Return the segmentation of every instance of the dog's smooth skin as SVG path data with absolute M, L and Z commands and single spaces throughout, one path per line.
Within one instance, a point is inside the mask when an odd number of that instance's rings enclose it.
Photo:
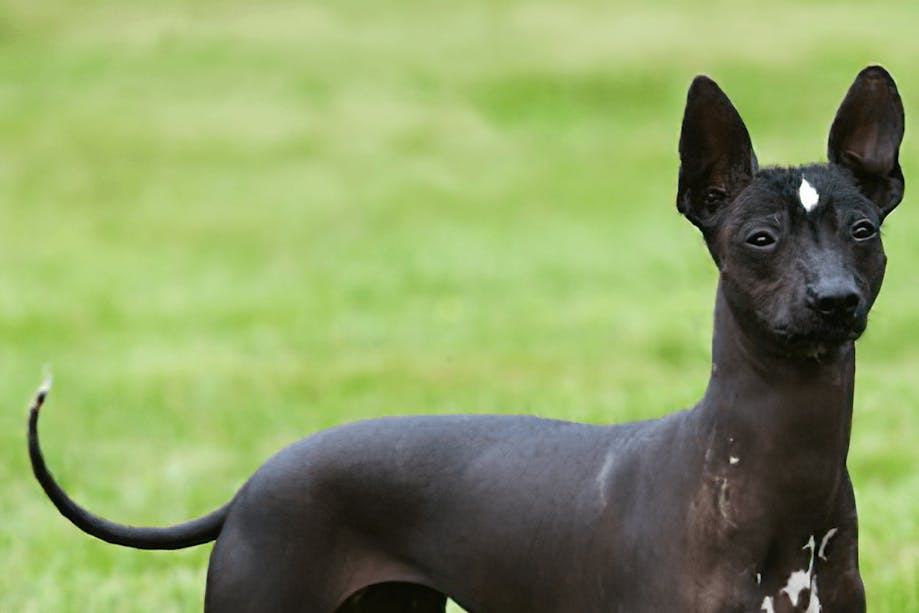
M 903 108 L 893 80 L 882 67 L 868 67 L 857 76 L 831 126 L 827 164 L 759 170 L 745 125 L 724 93 L 707 77 L 698 77 L 690 87 L 681 134 L 678 209 L 701 230 L 720 273 L 715 308 L 712 371 L 705 395 L 694 408 L 651 421 L 606 427 L 517 416 L 402 417 L 363 421 L 317 433 L 286 448 L 267 461 L 224 507 L 201 519 L 167 528 L 134 528 L 105 521 L 80 508 L 55 484 L 41 457 L 36 430 L 41 393 L 30 415 L 30 451 L 36 476 L 60 511 L 85 532 L 115 544 L 167 550 L 216 540 L 207 574 L 206 611 L 443 612 L 446 594 L 475 613 L 723 611 L 865 611 L 865 598 L 858 568 L 856 508 L 846 463 L 852 417 L 854 346 L 881 285 L 886 259 L 878 232 L 881 222 L 901 200 L 904 183 L 897 156 L 903 130 Z

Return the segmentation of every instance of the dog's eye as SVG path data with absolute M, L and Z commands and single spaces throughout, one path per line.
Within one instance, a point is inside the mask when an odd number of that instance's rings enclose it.
M 877 229 L 869 220 L 862 220 L 852 225 L 851 232 L 852 236 L 857 240 L 866 240 L 874 237 L 877 233 Z
M 776 239 L 771 233 L 764 231 L 757 231 L 748 236 L 746 240 L 747 244 L 757 247 L 762 248 L 768 247 L 776 243 Z

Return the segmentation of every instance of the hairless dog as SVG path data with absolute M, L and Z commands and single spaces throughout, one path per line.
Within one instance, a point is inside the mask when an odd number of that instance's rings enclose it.
M 710 380 L 702 400 L 692 408 L 651 421 L 618 425 L 591 425 L 521 416 L 455 416 L 383 418 L 339 426 L 299 440 L 267 460 L 226 505 L 202 518 L 165 528 L 130 527 L 101 519 L 76 504 L 55 482 L 42 459 L 37 436 L 38 413 L 47 391 L 41 389 L 29 415 L 29 447 L 34 473 L 58 510 L 84 532 L 115 544 L 146 549 L 179 549 L 215 540 L 207 576 L 205 610 L 213 612 L 444 612 L 447 595 L 473 613 L 792 611 L 865 611 L 865 595 L 858 567 L 856 506 L 846 463 L 852 419 L 855 348 L 882 282 L 886 261 L 878 228 L 902 198 L 904 182 L 897 156 L 904 125 L 903 108 L 894 81 L 882 67 L 872 66 L 859 73 L 837 113 L 829 134 L 828 163 L 759 169 L 746 127 L 728 98 L 710 78 L 697 77 L 689 89 L 679 146 L 678 208 L 701 232 L 718 270 Z

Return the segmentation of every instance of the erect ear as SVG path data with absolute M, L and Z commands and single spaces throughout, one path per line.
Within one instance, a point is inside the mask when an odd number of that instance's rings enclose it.
M 882 219 L 897 206 L 903 197 L 904 179 L 898 160 L 898 153 L 904 130 L 904 111 L 896 85 L 889 73 L 881 66 L 869 66 L 859 73 L 838 110 L 830 131 L 828 146 L 828 160 L 851 171 L 861 192 L 877 206 Z
M 757 163 L 747 129 L 732 103 L 714 81 L 704 76 L 697 76 L 689 88 L 679 144 L 680 162 L 677 199 L 677 209 L 708 236 L 716 225 L 722 211 L 751 181 L 757 169 Z

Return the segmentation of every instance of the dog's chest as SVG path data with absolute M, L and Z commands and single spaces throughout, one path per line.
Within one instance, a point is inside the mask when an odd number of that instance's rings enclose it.
M 716 472 L 699 491 L 691 507 L 688 520 L 689 544 L 682 563 L 688 578 L 683 584 L 684 610 L 701 611 L 761 611 L 765 613 L 818 613 L 822 611 L 864 611 L 864 592 L 858 573 L 854 512 L 842 499 L 830 514 L 820 513 L 809 518 L 795 505 L 796 513 L 770 513 L 769 496 L 764 496 L 748 482 L 745 487 Z M 797 517 L 802 523 L 790 521 L 790 517 Z
M 803 547 L 767 553 L 773 559 L 758 563 L 731 552 L 722 552 L 722 565 L 716 561 L 699 574 L 693 568 L 688 574 L 692 578 L 683 585 L 687 588 L 683 610 L 704 611 L 783 613 L 819 613 L 823 611 L 846 611 L 861 612 L 865 610 L 864 590 L 858 574 L 856 562 L 850 554 L 854 547 L 854 543 L 832 543 L 840 537 L 838 528 L 831 529 L 809 536 Z
M 760 610 L 766 613 L 775 613 L 779 611 L 802 611 L 808 613 L 818 613 L 825 607 L 821 600 L 821 585 L 824 592 L 836 593 L 840 569 L 840 565 L 829 559 L 832 550 L 840 556 L 840 551 L 830 545 L 840 530 L 836 527 L 828 528 L 822 535 L 811 534 L 799 551 L 792 551 L 771 567 L 756 573 L 756 582 L 764 595 L 760 604 Z

